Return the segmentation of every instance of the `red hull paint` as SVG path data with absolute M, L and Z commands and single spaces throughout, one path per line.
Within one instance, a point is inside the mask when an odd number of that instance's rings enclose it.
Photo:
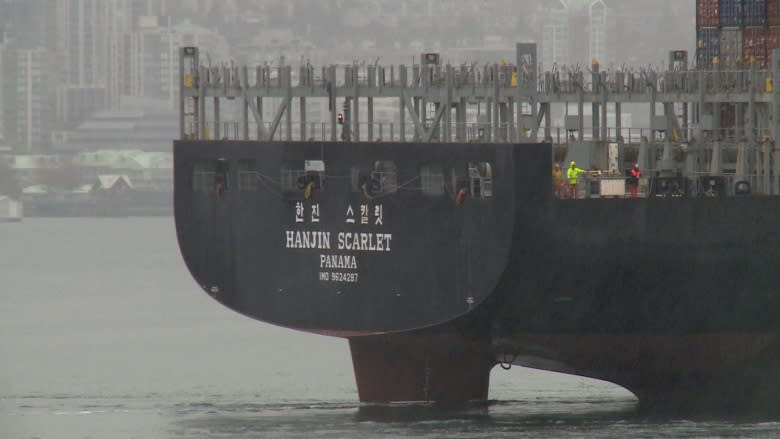
M 360 400 L 368 403 L 410 402 L 462 403 L 468 401 L 486 401 L 488 394 L 490 371 L 495 364 L 495 358 L 488 339 L 482 338 L 469 339 L 457 333 L 421 334 L 403 334 L 356 338 L 349 339 Z

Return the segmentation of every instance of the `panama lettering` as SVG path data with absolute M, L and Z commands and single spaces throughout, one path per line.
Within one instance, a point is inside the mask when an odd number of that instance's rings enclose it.
M 392 251 L 392 234 L 372 231 L 349 231 L 333 232 L 317 230 L 306 230 L 308 226 L 320 228 L 321 211 L 319 202 L 309 205 L 299 201 L 295 205 L 294 226 L 303 228 L 298 230 L 284 230 L 284 248 L 292 250 L 320 250 L 318 281 L 325 282 L 357 283 L 359 278 L 357 253 L 383 253 Z M 347 224 L 349 228 L 383 228 L 385 224 L 385 213 L 382 204 L 360 204 L 355 207 L 348 205 L 344 212 L 342 224 Z

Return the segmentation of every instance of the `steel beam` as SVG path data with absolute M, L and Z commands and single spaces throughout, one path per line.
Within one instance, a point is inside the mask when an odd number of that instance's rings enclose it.
M 228 133 L 224 126 L 241 127 L 238 136 L 247 140 L 250 110 L 258 127 L 257 139 L 276 139 L 281 119 L 285 117 L 285 140 L 317 136 L 308 106 L 311 98 L 329 99 L 330 140 L 338 140 L 337 98 L 351 100 L 349 127 L 353 139 L 376 139 L 376 128 L 385 129 L 376 118 L 376 98 L 398 99 L 397 110 L 401 139 L 406 140 L 406 120 L 413 120 L 417 140 L 428 141 L 470 140 L 466 122 L 475 120 L 474 102 L 479 104 L 478 128 L 484 130 L 484 141 L 518 141 L 520 127 L 531 127 L 528 137 L 536 139 L 543 124 L 545 140 L 553 136 L 551 117 L 552 104 L 577 104 L 578 114 L 571 128 L 577 127 L 579 141 L 611 140 L 610 132 L 614 129 L 616 140 L 620 140 L 622 124 L 621 113 L 623 103 L 649 104 L 651 114 L 657 113 L 656 102 L 664 103 L 667 137 L 673 137 L 673 147 L 689 139 L 688 127 L 695 129 L 697 142 L 689 141 L 687 169 L 701 171 L 708 167 L 693 163 L 701 148 L 710 141 L 704 132 L 712 130 L 712 140 L 720 139 L 724 148 L 731 146 L 733 134 L 745 139 L 745 155 L 755 164 L 759 140 L 766 136 L 771 143 L 778 138 L 778 92 L 764 90 L 764 79 L 772 73 L 777 77 L 779 67 L 774 63 L 771 72 L 753 70 L 747 73 L 712 71 L 668 71 L 659 75 L 651 69 L 641 73 L 601 71 L 595 65 L 591 75 L 586 76 L 579 72 L 550 72 L 538 77 L 533 45 L 518 45 L 517 65 L 455 66 L 412 65 L 413 78 L 408 78 L 409 66 L 400 66 L 398 76 L 394 66 L 384 67 L 377 64 L 348 66 L 349 78 L 337 81 L 336 66 L 323 67 L 320 76 L 308 64 L 299 68 L 300 80 L 293 85 L 289 66 L 280 65 L 278 75 L 267 66 L 257 67 L 257 83 L 249 85 L 246 67 L 221 66 L 201 68 L 191 74 L 196 78 L 191 87 L 185 87 L 186 65 L 180 62 L 180 136 L 221 138 Z M 719 128 L 720 105 L 736 105 L 738 116 L 737 129 L 722 140 L 723 132 Z M 780 175 L 780 160 L 772 160 L 774 146 L 770 145 L 761 165 L 763 176 Z M 264 125 L 262 103 L 265 98 L 277 99 L 280 103 L 269 129 Z M 226 120 L 227 112 L 222 99 L 240 99 L 242 104 L 234 120 Z M 657 147 L 654 141 L 662 118 L 651 117 L 647 150 Z M 592 135 L 584 130 L 584 105 L 587 100 L 593 107 Z M 683 121 L 679 124 L 670 108 L 678 103 L 682 105 Z M 607 122 L 608 107 L 615 104 L 616 120 L 612 128 Z M 298 98 L 300 109 L 293 120 L 292 98 Z M 525 120 L 523 110 L 526 103 L 531 106 L 531 122 Z M 704 114 L 711 115 L 713 126 L 704 127 Z M 361 116 L 361 98 L 366 98 L 366 114 Z M 368 130 L 362 134 L 360 126 L 367 116 Z M 775 194 L 779 189 L 776 181 L 767 181 Z M 215 125 L 207 125 L 206 108 Z M 437 104 L 433 112 L 425 106 L 428 102 Z M 390 137 L 395 137 L 392 119 Z M 358 82 L 361 77 L 369 78 L 366 83 Z M 763 170 L 768 163 L 776 167 Z

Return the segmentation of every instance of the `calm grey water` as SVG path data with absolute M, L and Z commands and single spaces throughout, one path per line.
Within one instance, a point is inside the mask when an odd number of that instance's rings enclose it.
M 0 224 L 0 438 L 368 438 L 372 437 L 427 438 L 559 437 L 564 438 L 643 438 L 780 437 L 780 422 L 645 417 L 635 413 L 635 400 L 627 391 L 607 383 L 518 368 L 507 372 L 497 367 L 491 378 L 491 405 L 444 413 L 428 407 L 375 407 L 359 405 L 346 341 L 275 328 L 235 314 L 210 299 L 193 283 L 178 253 L 172 218 L 142 218 L 136 219 L 29 219 L 17 224 Z

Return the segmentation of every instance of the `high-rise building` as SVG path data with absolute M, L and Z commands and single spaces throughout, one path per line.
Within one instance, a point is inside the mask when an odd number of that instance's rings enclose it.
M 13 140 L 17 147 L 29 153 L 46 147 L 49 143 L 49 136 L 51 131 L 47 88 L 44 74 L 46 70 L 47 51 L 41 47 L 37 49 L 20 49 L 16 51 L 15 56 L 16 79 L 15 96 L 5 96 L 6 101 L 10 100 L 12 105 L 6 107 L 6 111 L 12 111 L 14 126 L 12 126 Z
M 597 60 L 603 65 L 615 62 L 615 41 L 616 37 L 615 14 L 606 0 L 561 0 L 556 8 L 550 10 L 542 27 L 541 58 L 544 69 L 550 69 L 554 64 L 563 65 L 589 65 L 592 60 Z
M 549 14 L 547 20 L 542 29 L 542 42 L 541 46 L 542 56 L 542 64 L 545 69 L 551 69 L 555 64 L 562 65 L 571 63 L 569 55 L 569 13 L 567 9 L 552 9 Z
M 104 0 L 57 0 L 56 4 L 57 20 L 57 51 L 65 60 L 65 83 L 72 85 L 92 85 L 100 83 L 105 74 L 107 37 L 109 24 L 106 20 L 110 3 Z
M 132 18 L 133 26 L 137 26 L 139 17 L 154 16 L 168 16 L 167 0 L 123 0 L 128 3 L 126 7 L 129 11 L 129 16 Z
M 56 16 L 50 0 L 0 0 L 0 27 L 14 42 L 18 48 L 32 49 L 39 47 L 53 47 L 56 40 L 55 27 Z
M 612 12 L 602 0 L 595 0 L 589 7 L 589 53 L 591 60 L 597 60 L 602 63 L 614 62 L 614 54 L 610 52 L 612 48 L 608 40 L 610 33 L 610 21 L 613 16 Z
M 105 93 L 97 93 L 105 97 L 104 108 L 118 108 L 121 95 L 134 94 L 133 81 L 129 61 L 133 52 L 134 35 L 139 28 L 139 20 L 144 16 L 164 14 L 167 10 L 167 2 L 163 0 L 56 0 L 57 48 L 58 57 L 64 67 L 61 83 L 71 91 L 75 87 L 93 90 L 97 87 L 105 87 Z
M 11 125 L 10 124 L 6 117 L 6 107 L 8 103 L 5 97 L 9 90 L 11 82 L 9 72 L 7 72 L 7 45 L 5 42 L 4 33 L 0 28 L 0 145 L 5 144 L 10 140 L 7 126 Z
M 159 98 L 165 98 L 173 108 L 175 100 L 174 90 L 178 87 L 175 81 L 178 70 L 174 64 L 178 51 L 169 17 L 159 16 L 147 16 L 140 19 L 138 31 L 134 33 L 129 46 L 129 50 L 131 89 L 126 95 Z
M 217 66 L 231 59 L 230 49 L 226 39 L 218 32 L 195 25 L 188 21 L 172 26 L 172 32 L 163 35 L 160 47 L 160 72 L 162 96 L 166 97 L 173 106 L 178 100 L 178 47 L 189 46 L 196 46 L 200 48 L 201 58 L 202 63 Z

